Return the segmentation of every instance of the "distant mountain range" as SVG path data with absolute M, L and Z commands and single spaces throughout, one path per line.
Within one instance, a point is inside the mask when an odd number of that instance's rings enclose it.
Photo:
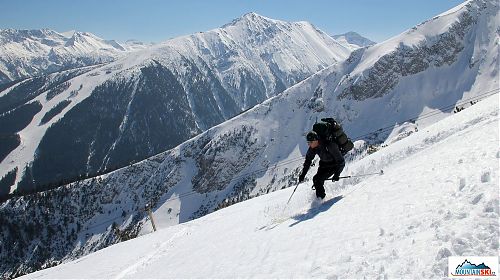
M 141 151 L 146 155 L 175 136 L 177 141 L 198 135 L 178 145 L 169 142 L 173 148 L 113 172 L 69 184 L 41 193 L 11 199 L 0 206 L 0 219 L 6 237 L 0 248 L 2 254 L 1 274 L 16 275 L 56 264 L 140 235 L 149 222 L 144 207 L 148 203 L 163 227 L 188 221 L 235 203 L 293 185 L 301 168 L 306 145 L 303 137 L 317 119 L 328 116 L 336 118 L 356 142 L 355 150 L 348 155 L 349 161 L 366 155 L 368 145 L 392 144 L 412 130 L 424 128 L 452 113 L 454 107 L 498 92 L 498 0 L 473 0 L 464 3 L 382 43 L 350 53 L 345 47 L 307 23 L 286 23 L 249 14 L 219 29 L 174 39 L 103 66 L 83 68 L 20 83 L 1 92 L 0 98 L 14 99 L 10 94 L 18 88 L 36 88 L 35 95 L 25 94 L 18 107 L 4 103 L 4 118 L 12 118 L 17 109 L 29 125 L 9 128 L 20 135 L 23 144 L 7 155 L 0 169 L 6 172 L 18 169 L 17 176 L 28 178 L 16 182 L 18 188 L 28 189 L 30 181 L 44 182 L 64 171 L 94 172 L 112 163 L 125 162 Z M 56 80 L 70 82 L 62 90 L 50 83 Z M 148 136 L 161 133 L 157 139 Z M 307 72 L 318 71 L 308 77 Z M 25 163 L 31 163 L 21 172 Z
M 90 33 L 72 31 L 63 33 L 59 33 L 48 29 L 30 30 L 0 29 L 0 84 L 4 84 L 16 80 L 45 75 L 54 72 L 80 67 L 109 62 L 112 61 L 128 52 L 146 47 L 146 44 L 120 44 L 115 41 L 102 39 Z
M 124 43 L 120 43 L 113 40 L 106 40 L 87 32 L 69 31 L 60 33 L 49 29 L 33 30 L 0 29 L 0 85 L 17 80 L 44 75 L 68 69 L 110 62 L 130 52 L 144 49 L 153 45 L 134 40 L 128 40 Z M 345 47 L 352 50 L 374 44 L 375 43 L 354 32 L 331 36 Z
M 338 35 L 333 35 L 332 37 L 340 43 L 354 50 L 359 48 L 371 46 L 376 44 L 376 42 L 369 40 L 371 39 L 366 38 L 355 32 L 351 32 L 353 31 Z

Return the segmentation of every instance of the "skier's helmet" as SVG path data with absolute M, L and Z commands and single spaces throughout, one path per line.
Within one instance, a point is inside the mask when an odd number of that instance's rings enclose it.
M 311 131 L 307 133 L 306 138 L 306 139 L 308 142 L 311 141 L 319 140 L 319 138 L 318 134 L 314 131 Z

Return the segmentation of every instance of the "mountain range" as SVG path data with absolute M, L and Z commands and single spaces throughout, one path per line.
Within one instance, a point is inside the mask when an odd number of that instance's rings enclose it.
M 350 50 L 307 22 L 290 23 L 271 19 L 253 13 L 249 13 L 220 28 L 177 38 L 120 57 L 109 63 L 72 69 L 9 84 L 0 94 L 0 123 L 8 124 L 1 129 L 0 169 L 6 183 L 0 185 L 0 194 L 15 191 L 26 192 L 50 188 L 66 180 L 92 176 L 130 164 L 171 148 L 279 93 L 316 72 L 349 56 Z
M 32 30 L 0 29 L 0 85 L 22 79 L 30 78 L 36 76 L 42 76 L 51 73 L 68 69 L 110 62 L 123 55 L 137 49 L 138 44 L 120 44 L 113 40 L 105 40 L 87 32 L 78 32 L 74 31 L 62 33 L 47 29 Z
M 41 76 L 68 69 L 111 62 L 122 56 L 127 55 L 131 52 L 145 49 L 155 44 L 151 43 L 148 44 L 132 39 L 122 43 L 112 40 L 103 39 L 89 32 L 69 31 L 60 33 L 51 29 L 30 30 L 0 29 L 0 85 L 10 83 L 17 80 Z M 354 32 L 349 32 L 345 34 L 332 36 L 345 47 L 352 49 L 368 46 L 374 43 Z
M 1 224 L 6 225 L 3 232 L 7 237 L 1 248 L 9 258 L 2 266 L 2 275 L 17 275 L 60 263 L 149 232 L 149 222 L 144 208 L 147 203 L 157 218 L 158 227 L 167 227 L 192 220 L 235 203 L 294 185 L 301 167 L 306 146 L 303 136 L 320 117 L 333 116 L 355 142 L 355 150 L 349 154 L 346 172 L 362 173 L 371 171 L 369 167 L 353 170 L 349 169 L 350 164 L 367 155 L 370 146 L 380 150 L 452 114 L 455 107 L 462 106 L 498 92 L 498 5 L 497 1 L 475 0 L 466 2 L 382 43 L 350 52 L 343 46 L 339 55 L 337 42 L 322 33 L 305 23 L 292 23 L 287 27 L 271 27 L 265 23 L 279 22 L 251 14 L 213 31 L 181 37 L 103 66 L 77 69 L 86 73 L 66 72 L 72 84 L 52 98 L 53 102 L 45 108 L 48 91 L 29 99 L 43 104 L 26 131 L 36 135 L 32 130 L 50 110 L 72 96 L 80 100 L 76 106 L 66 105 L 63 116 L 50 119 L 52 134 L 45 133 L 35 154 L 39 159 L 53 154 L 44 150 L 44 145 L 52 145 L 51 151 L 61 150 L 74 152 L 84 164 L 99 166 L 109 163 L 114 153 L 122 157 L 133 153 L 140 137 L 123 133 L 141 125 L 128 120 L 141 108 L 132 101 L 142 95 L 149 97 L 148 110 L 174 111 L 170 118 L 194 125 L 185 137 L 196 136 L 164 152 L 110 173 L 79 181 L 48 191 L 11 199 L 0 206 Z M 200 87 L 220 94 L 197 104 L 217 104 L 197 116 L 224 116 L 206 126 L 200 125 L 206 120 L 193 117 L 197 84 L 174 83 L 177 76 L 190 77 L 184 81 L 201 81 Z M 283 29 L 295 31 L 294 27 L 308 29 L 308 43 L 290 35 L 297 47 L 296 52 L 276 53 L 279 42 L 273 42 L 268 35 Z M 57 174 L 47 161 L 34 162 L 24 173 L 40 181 L 44 173 Z M 238 38 L 253 47 L 254 51 L 236 56 L 220 46 L 238 45 Z M 207 67 L 219 69 L 216 76 L 220 86 L 209 81 Z M 301 47 L 328 55 L 330 61 L 315 55 L 307 56 Z M 161 120 L 159 115 L 148 116 L 137 113 L 139 118 L 151 122 Z M 9 163 L 23 157 L 15 150 L 6 157 Z M 22 165 L 1 165 L 3 171 L 14 170 Z M 168 95 L 163 88 L 189 93 Z M 90 143 L 83 151 L 71 143 Z M 196 59 L 181 59 L 189 53 L 198 53 Z M 105 112 L 117 119 L 100 121 Z M 94 149 L 100 141 L 108 143 L 102 150 Z M 0 94 L 1 99 L 17 87 L 11 87 Z M 316 72 L 309 76 L 298 69 L 309 69 Z M 27 152 L 23 164 L 30 162 L 32 152 Z M 87 129 L 89 124 L 98 124 L 102 129 Z M 15 250 L 7 245 L 15 243 L 23 245 Z M 214 63 L 203 60 L 206 56 L 216 58 Z M 40 104 L 22 109 L 36 111 Z M 205 47 L 201 55 L 193 45 Z M 234 97 L 235 89 L 248 89 Z M 54 74 L 50 80 L 64 79 Z M 150 83 L 158 80 L 162 82 L 153 87 Z M 86 78 L 92 81 L 80 88 Z M 31 217 L 21 221 L 13 217 Z M 67 109 L 82 106 L 80 111 Z M 178 53 L 163 51 L 174 48 Z M 156 109 L 159 103 L 167 106 Z M 252 59 L 241 60 L 242 55 Z M 174 125 L 172 133 L 179 127 Z

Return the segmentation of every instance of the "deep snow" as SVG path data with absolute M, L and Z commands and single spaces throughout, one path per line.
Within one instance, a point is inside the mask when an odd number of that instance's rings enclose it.
M 293 190 L 289 188 L 237 204 L 190 222 L 170 227 L 106 248 L 75 261 L 28 275 L 21 278 L 287 278 L 373 278 L 377 277 L 400 278 L 439 278 L 447 275 L 447 256 L 484 255 L 498 255 L 499 152 L 498 93 L 472 106 L 389 145 L 375 153 L 349 165 L 342 175 L 354 175 L 384 170 L 384 174 L 327 183 L 327 198 L 322 204 L 318 203 L 310 189 L 311 182 L 301 183 L 288 206 L 286 202 Z M 308 172 L 309 179 L 315 173 L 314 169 Z

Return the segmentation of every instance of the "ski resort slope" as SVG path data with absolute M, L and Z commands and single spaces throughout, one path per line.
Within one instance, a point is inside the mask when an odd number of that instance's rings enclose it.
M 28 275 L 21 278 L 296 278 L 373 278 L 377 277 L 398 278 L 439 278 L 447 275 L 448 256 L 498 256 L 499 150 L 498 93 L 462 111 L 410 135 L 347 167 L 342 175 L 364 174 L 384 170 L 384 174 L 327 183 L 327 197 L 321 204 L 314 198 L 310 186 L 314 169 L 309 172 L 309 181 L 300 185 L 288 205 L 286 203 L 292 192 L 292 187 L 234 205 L 190 222 L 167 228 L 107 248 L 74 261 Z

